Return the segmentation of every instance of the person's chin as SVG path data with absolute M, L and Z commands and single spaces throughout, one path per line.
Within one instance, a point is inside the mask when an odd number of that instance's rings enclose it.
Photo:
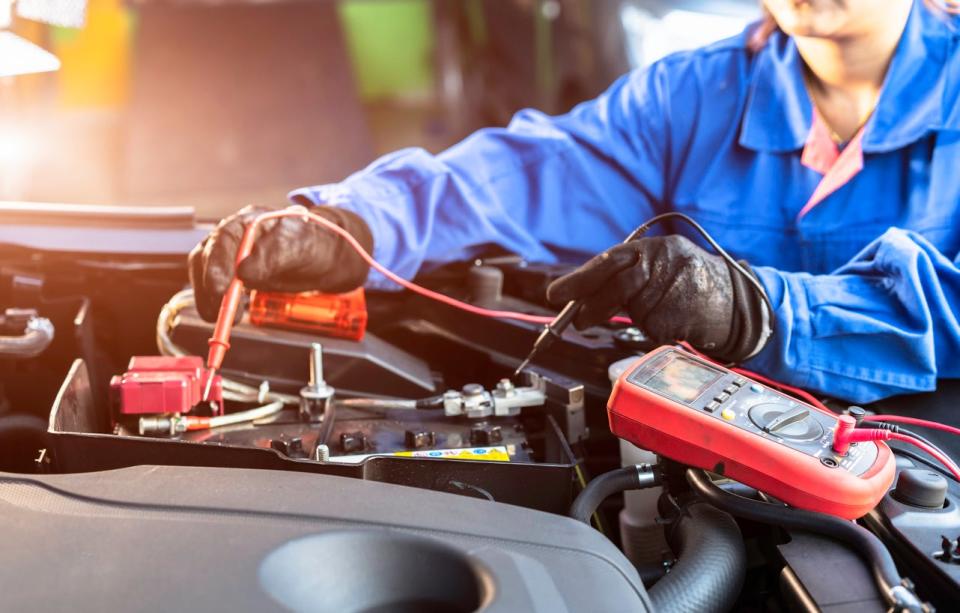
M 829 38 L 835 36 L 842 26 L 845 17 L 836 10 L 836 6 L 820 5 L 804 0 L 794 0 L 792 6 L 786 7 L 781 5 L 775 13 L 775 18 L 781 30 L 791 36 L 806 37 Z
M 840 29 L 835 19 L 818 19 L 817 16 L 792 16 L 782 19 L 778 24 L 781 30 L 787 34 L 794 37 L 817 38 L 836 38 Z

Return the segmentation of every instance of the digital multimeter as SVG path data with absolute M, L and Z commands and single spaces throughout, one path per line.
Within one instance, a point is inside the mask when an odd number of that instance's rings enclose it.
M 845 455 L 834 453 L 832 445 L 838 417 L 673 346 L 661 347 L 641 357 L 618 378 L 607 406 L 612 433 L 638 446 L 684 464 L 710 470 L 767 493 L 795 507 L 827 513 L 849 519 L 858 518 L 874 508 L 891 485 L 896 471 L 892 452 L 882 441 L 853 444 Z

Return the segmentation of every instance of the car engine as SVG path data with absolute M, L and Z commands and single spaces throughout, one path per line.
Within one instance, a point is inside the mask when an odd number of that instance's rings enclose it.
M 0 241 L 0 479 L 6 610 L 200 609 L 330 611 L 822 611 L 951 610 L 960 599 L 960 484 L 935 458 L 893 437 L 896 427 L 869 431 L 887 434 L 839 439 L 880 415 L 902 415 L 949 422 L 960 387 L 944 380 L 938 392 L 855 408 L 828 398 L 810 398 L 710 362 L 682 347 L 658 348 L 627 323 L 566 332 L 514 377 L 542 327 L 530 322 L 482 316 L 408 292 L 362 290 L 341 296 L 265 294 L 244 296 L 221 368 L 211 371 L 204 360 L 215 326 L 199 318 L 186 285 L 185 252 L 206 230 L 173 211 L 18 211 Z M 530 264 L 508 254 L 494 253 L 423 274 L 418 284 L 480 309 L 550 317 L 543 291 L 565 268 Z M 960 450 L 956 436 L 935 429 L 924 439 L 954 455 Z

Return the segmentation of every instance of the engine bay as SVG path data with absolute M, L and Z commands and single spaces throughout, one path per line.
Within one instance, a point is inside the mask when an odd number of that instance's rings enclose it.
M 934 458 L 898 441 L 856 441 L 853 453 L 837 450 L 836 434 L 844 420 L 887 413 L 957 423 L 950 412 L 960 388 L 945 380 L 938 392 L 856 408 L 818 397 L 832 413 L 813 413 L 805 400 L 705 361 L 698 371 L 638 370 L 664 352 L 626 323 L 568 331 L 514 377 L 542 327 L 528 322 L 480 316 L 407 292 L 373 291 L 342 297 L 247 296 L 233 327 L 222 367 L 214 372 L 203 361 L 215 325 L 201 319 L 192 304 L 181 250 L 171 243 L 169 253 L 106 253 L 88 248 L 5 247 L 0 268 L 3 350 L 0 354 L 3 460 L 0 498 L 17 518 L 8 565 L 22 573 L 51 554 L 52 538 L 110 560 L 118 590 L 92 592 L 76 571 L 58 588 L 25 591 L 17 602 L 74 603 L 77 611 L 122 602 L 125 594 L 139 593 L 141 609 L 198 608 L 384 611 L 799 610 L 950 610 L 960 597 L 960 485 Z M 419 284 L 480 308 L 550 316 L 543 289 L 566 268 L 530 264 L 509 255 L 491 255 L 421 275 Z M 837 507 L 803 503 L 812 495 L 845 500 L 851 488 L 835 471 L 875 475 L 868 498 L 841 520 Z M 894 564 L 900 583 L 891 587 L 876 579 L 878 563 L 847 530 L 867 532 Z M 145 546 L 176 571 L 164 579 L 179 590 L 157 589 L 159 575 L 134 562 Z M 723 447 L 721 429 L 733 425 L 765 440 L 764 445 Z M 665 414 L 681 403 L 698 416 L 668 432 Z M 960 443 L 934 430 L 928 438 L 956 457 Z M 619 402 L 633 381 L 645 393 L 636 406 Z M 680 450 L 686 431 L 700 433 L 695 453 Z M 809 466 L 790 456 L 765 453 L 804 447 Z M 228 579 L 233 571 L 247 579 L 241 590 Z M 790 409 L 766 410 L 760 396 Z M 589 505 L 583 493 L 604 493 Z M 753 513 L 762 504 L 772 521 Z M 797 493 L 774 483 L 793 483 Z

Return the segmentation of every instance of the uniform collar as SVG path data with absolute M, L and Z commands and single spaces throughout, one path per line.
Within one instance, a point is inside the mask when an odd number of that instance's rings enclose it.
M 862 144 L 865 153 L 890 151 L 914 142 L 932 130 L 945 128 L 960 129 L 960 113 L 956 112 L 960 85 L 946 84 L 948 72 L 958 73 L 956 52 L 956 34 L 947 18 L 935 14 L 918 0 L 914 4 L 889 69 L 875 112 L 865 126 Z M 807 141 L 812 125 L 813 107 L 803 79 L 803 61 L 792 38 L 777 30 L 755 58 L 739 140 L 741 145 L 752 150 L 782 152 L 801 150 Z

